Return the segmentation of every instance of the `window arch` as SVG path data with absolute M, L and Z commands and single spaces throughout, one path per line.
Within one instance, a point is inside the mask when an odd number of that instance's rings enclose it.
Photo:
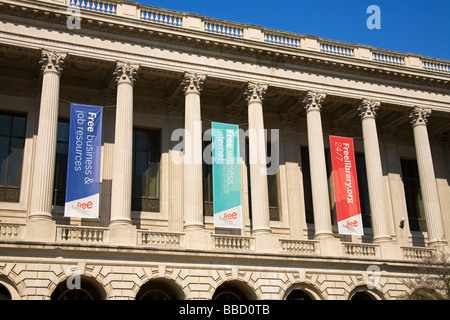
M 252 300 L 256 299 L 256 295 L 248 286 L 243 284 L 238 281 L 228 281 L 219 286 L 215 291 L 214 296 L 213 294 L 212 300 Z
M 353 300 L 357 301 L 366 300 L 383 300 L 384 298 L 382 294 L 382 293 L 375 289 L 368 289 L 367 286 L 357 286 L 348 296 L 348 300 Z
M 51 300 L 103 300 L 103 296 L 100 290 L 90 281 L 86 279 L 82 278 L 80 281 L 79 289 L 75 288 L 71 289 L 67 287 L 66 281 L 61 282 L 54 290 L 51 296 Z
M 372 295 L 366 292 L 360 291 L 358 292 L 357 292 L 349 299 L 352 300 L 358 301 L 367 300 L 376 300 Z
M 0 300 L 12 300 L 12 298 L 11 294 L 7 288 L 4 285 L 0 284 Z
M 310 294 L 303 290 L 302 290 L 297 289 L 293 290 L 287 295 L 286 300 L 314 300 L 314 299 Z
M 160 279 L 158 280 L 151 280 L 144 284 L 140 289 L 136 296 L 136 300 L 180 300 L 184 298 L 184 294 L 183 294 L 181 289 L 175 287 L 177 285 L 171 284 L 166 280 Z

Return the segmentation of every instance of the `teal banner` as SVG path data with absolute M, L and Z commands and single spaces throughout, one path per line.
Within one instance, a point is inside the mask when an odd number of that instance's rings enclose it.
M 214 222 L 215 227 L 224 228 L 242 228 L 242 212 L 241 189 L 239 142 L 239 127 L 236 125 L 212 122 L 212 158 L 213 180 L 213 200 Z

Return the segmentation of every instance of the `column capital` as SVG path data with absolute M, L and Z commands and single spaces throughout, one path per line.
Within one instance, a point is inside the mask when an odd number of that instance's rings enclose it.
M 248 82 L 247 86 L 245 89 L 244 95 L 247 102 L 247 103 L 255 101 L 258 102 L 262 102 L 264 98 L 264 96 L 268 88 L 268 85 L 266 84 L 252 82 Z
M 361 120 L 368 118 L 375 118 L 376 116 L 377 111 L 380 105 L 380 101 L 369 99 L 363 98 L 360 102 L 358 106 L 358 110 L 360 114 Z
M 130 62 L 117 62 L 116 64 L 116 68 L 114 72 L 114 77 L 115 75 L 117 84 L 124 83 L 128 83 L 132 85 L 134 85 L 138 75 L 139 65 L 128 63 Z
M 418 125 L 427 125 L 428 119 L 431 113 L 431 109 L 429 108 L 419 107 L 415 107 L 410 111 L 409 118 L 411 119 L 411 123 L 413 127 L 414 127 Z
M 66 57 L 68 56 L 66 55 L 68 54 L 59 52 L 43 49 L 41 51 L 41 55 L 40 64 L 42 64 L 42 69 L 43 73 L 51 72 L 56 73 L 59 75 L 61 75 Z
M 184 93 L 186 94 L 191 93 L 196 93 L 200 94 L 200 93 L 203 88 L 204 82 L 206 78 L 206 75 L 186 72 L 183 77 L 182 84 Z
M 314 110 L 316 110 L 320 111 L 322 107 L 322 103 L 326 97 L 326 95 L 327 94 L 314 91 L 308 91 L 302 96 L 302 101 L 307 112 Z

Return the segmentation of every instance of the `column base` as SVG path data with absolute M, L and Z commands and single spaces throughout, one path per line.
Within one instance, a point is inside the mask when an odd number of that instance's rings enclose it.
M 56 222 L 47 218 L 33 218 L 28 221 L 25 230 L 25 239 L 33 241 L 48 242 L 56 242 Z
M 314 236 L 314 240 L 327 239 L 327 238 L 332 239 L 334 239 L 335 238 L 333 234 L 334 233 L 328 232 L 324 232 L 320 233 L 315 233 Z
M 109 238 L 110 244 L 114 245 L 131 246 L 135 246 L 137 243 L 137 230 L 135 226 L 130 224 L 124 224 L 114 223 L 109 226 L 110 233 Z
M 447 241 L 446 241 L 442 239 L 438 239 L 440 240 L 429 241 L 428 246 L 438 248 L 443 246 L 447 246 Z
M 272 232 L 270 228 L 262 228 L 260 229 L 253 229 L 251 232 L 252 236 L 265 235 L 271 235 L 272 233 Z
M 383 236 L 378 236 L 373 238 L 373 243 L 387 243 L 392 242 L 392 238 L 390 236 L 386 235 L 381 235 Z

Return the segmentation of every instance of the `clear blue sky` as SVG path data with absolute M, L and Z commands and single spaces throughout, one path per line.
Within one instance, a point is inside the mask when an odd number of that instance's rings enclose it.
M 214 18 L 257 25 L 268 28 L 297 33 L 315 35 L 323 38 L 358 44 L 364 44 L 379 48 L 408 53 L 416 53 L 426 56 L 450 60 L 450 0 L 333 0 L 205 0 L 137 0 L 137 2 L 157 7 L 184 12 L 191 12 Z M 366 22 L 371 14 L 365 13 L 369 5 L 377 5 L 381 11 L 381 29 L 367 29 Z

